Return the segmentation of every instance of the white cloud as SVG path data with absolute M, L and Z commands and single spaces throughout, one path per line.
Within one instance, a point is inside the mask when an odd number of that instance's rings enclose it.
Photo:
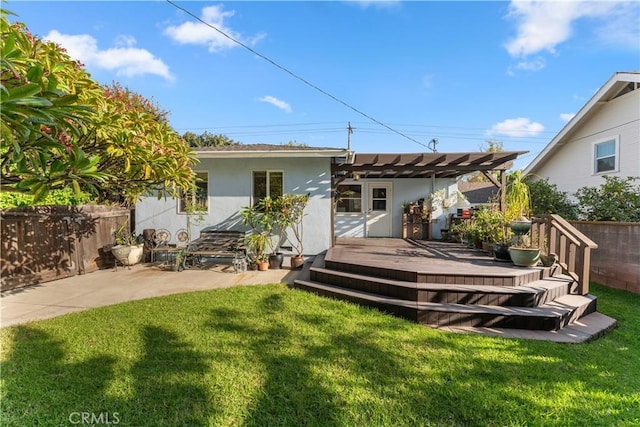
M 233 38 L 247 45 L 254 45 L 266 35 L 262 34 L 250 38 L 246 38 L 237 32 L 225 25 L 225 19 L 233 17 L 236 11 L 223 11 L 223 5 L 215 5 L 203 8 L 200 19 L 208 24 L 199 21 L 195 22 L 185 22 L 176 26 L 170 26 L 165 29 L 164 33 L 179 44 L 194 44 L 207 46 L 210 52 L 217 52 L 239 46 L 236 43 L 211 27 L 212 26 L 218 29 Z
M 575 21 L 584 18 L 589 18 L 593 20 L 592 30 L 602 41 L 607 40 L 611 43 L 633 43 L 637 46 L 639 30 L 638 17 L 638 4 L 634 2 L 606 1 L 558 1 L 514 0 L 509 7 L 508 18 L 516 22 L 517 26 L 517 35 L 505 44 L 505 48 L 512 57 L 525 57 L 545 51 L 551 53 L 556 53 L 557 46 L 566 41 L 572 36 L 572 27 Z
M 262 102 L 268 103 L 288 113 L 291 113 L 292 111 L 291 105 L 284 101 L 272 96 L 264 96 L 258 99 L 258 100 Z
M 372 6 L 379 8 L 385 8 L 394 7 L 400 4 L 400 0 L 346 0 L 347 3 L 353 4 L 357 5 L 363 9 L 366 9 Z
M 80 61 L 89 67 L 95 67 L 115 71 L 118 76 L 132 77 L 150 74 L 160 76 L 167 80 L 174 80 L 168 66 L 161 60 L 145 49 L 135 48 L 136 40 L 130 36 L 119 36 L 115 43 L 115 47 L 104 50 L 99 50 L 96 38 L 86 34 L 72 35 L 63 34 L 53 29 L 44 39 L 52 41 L 63 47 L 72 58 Z
M 561 120 L 565 121 L 566 122 L 570 121 L 575 115 L 575 113 L 561 113 L 560 116 Z
M 513 119 L 507 119 L 494 125 L 488 133 L 490 135 L 503 135 L 511 137 L 528 137 L 537 135 L 544 130 L 544 126 L 540 123 L 534 122 L 526 118 L 517 118 Z

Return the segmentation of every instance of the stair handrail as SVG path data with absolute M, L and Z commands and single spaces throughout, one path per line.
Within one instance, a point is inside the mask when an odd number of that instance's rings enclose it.
M 595 249 L 599 246 L 558 214 L 549 214 L 539 217 L 532 218 L 532 240 L 543 252 L 554 253 L 558 258 L 558 263 L 566 274 L 573 278 L 577 283 L 576 293 L 580 295 L 586 295 L 589 291 L 590 263 L 591 249 Z

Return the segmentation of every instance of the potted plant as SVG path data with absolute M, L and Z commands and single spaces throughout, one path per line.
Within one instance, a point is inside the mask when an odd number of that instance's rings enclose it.
M 128 225 L 128 218 L 114 234 L 116 245 L 111 248 L 111 251 L 117 261 L 124 265 L 128 266 L 136 264 L 141 260 L 143 253 L 143 246 L 134 232 L 130 232 L 124 228 Z
M 493 245 L 497 242 L 503 240 L 503 223 L 503 218 L 500 212 L 496 209 L 488 207 L 482 207 L 474 212 L 474 221 L 475 219 L 477 229 L 481 231 L 479 234 L 482 240 L 482 249 L 486 252 L 492 252 Z
M 533 244 L 529 235 L 527 234 L 516 235 L 514 244 L 509 249 L 509 253 L 512 261 L 516 266 L 531 267 L 535 266 L 539 263 L 541 250 L 537 245 Z
M 508 250 L 512 243 L 512 233 L 507 222 L 505 220 L 505 215 L 497 209 L 491 211 L 487 216 L 486 224 L 487 228 L 487 239 L 491 244 L 491 250 L 496 261 L 507 262 L 511 262 L 511 258 Z
M 249 259 L 257 265 L 259 271 L 264 271 L 268 270 L 269 266 L 267 251 L 268 243 L 270 239 L 269 235 L 264 232 L 247 235 L 246 244 L 247 246 Z
M 280 208 L 283 219 L 282 224 L 285 228 L 292 232 L 286 234 L 288 240 L 291 244 L 292 248 L 295 253 L 291 257 L 291 268 L 294 269 L 300 268 L 304 263 L 303 250 L 303 226 L 304 210 L 308 203 L 311 194 L 302 195 L 298 194 L 284 194 L 281 198 Z
M 509 223 L 512 230 L 516 235 L 524 235 L 531 229 L 531 223 L 528 217 L 531 210 L 531 199 L 529 187 L 526 182 L 526 175 L 522 175 L 522 171 L 518 170 L 513 172 L 508 176 L 505 197 L 506 206 L 505 217 Z
M 541 250 L 540 260 L 543 266 L 550 267 L 554 265 L 558 260 L 557 254 L 549 252 L 548 240 L 546 236 L 543 242 L 543 246 Z
M 275 269 L 281 268 L 284 257 L 279 251 L 280 243 L 282 238 L 281 235 L 285 222 L 282 212 L 280 198 L 274 199 L 270 197 L 266 197 L 253 206 L 247 206 L 242 208 L 241 214 L 244 224 L 250 226 L 253 231 L 253 235 L 260 235 L 266 237 L 266 245 L 270 250 L 268 257 L 270 268 Z

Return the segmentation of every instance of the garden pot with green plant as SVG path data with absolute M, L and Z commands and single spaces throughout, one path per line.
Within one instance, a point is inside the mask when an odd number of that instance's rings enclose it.
M 252 206 L 242 207 L 241 214 L 244 224 L 252 227 L 252 235 L 259 235 L 261 239 L 266 239 L 266 246 L 271 250 L 266 257 L 270 267 L 276 269 L 281 268 L 284 256 L 279 251 L 280 243 L 282 239 L 282 233 L 284 221 L 280 207 L 281 203 L 280 198 L 274 199 L 270 197 L 266 197 Z
M 128 218 L 114 234 L 116 245 L 111 248 L 111 252 L 117 261 L 118 262 L 123 265 L 128 266 L 136 264 L 140 262 L 142 258 L 144 245 L 138 240 L 138 238 L 134 232 L 129 232 L 126 228 L 128 224 Z
M 540 260 L 541 249 L 532 244 L 529 235 L 522 235 L 516 236 L 516 243 L 509 248 L 509 253 L 512 261 L 516 266 L 531 267 L 537 266 Z
M 248 256 L 252 263 L 255 263 L 259 271 L 264 271 L 268 270 L 269 266 L 267 251 L 269 236 L 266 232 L 256 233 L 247 236 L 246 241 Z
M 283 218 L 282 224 L 286 231 L 286 238 L 290 243 L 294 254 L 290 257 L 291 269 L 301 268 L 304 263 L 303 248 L 303 235 L 304 230 L 303 226 L 304 212 L 310 198 L 310 194 L 303 195 L 299 194 L 284 194 L 280 199 L 280 207 Z
M 509 223 L 514 234 L 519 235 L 524 235 L 531 229 L 531 223 L 528 217 L 531 211 L 531 197 L 529 187 L 525 180 L 527 176 L 522 174 L 522 171 L 518 170 L 511 173 L 507 178 L 507 185 L 505 191 L 505 201 L 506 203 L 505 218 Z
M 548 240 L 545 236 L 543 243 L 541 251 L 540 260 L 543 266 L 550 267 L 554 265 L 558 261 L 558 257 L 556 253 L 551 253 L 550 254 Z

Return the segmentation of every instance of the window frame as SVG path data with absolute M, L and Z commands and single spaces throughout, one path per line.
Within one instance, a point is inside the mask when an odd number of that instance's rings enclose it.
M 271 192 L 271 174 L 276 173 L 281 174 L 281 186 L 282 194 L 286 193 L 285 192 L 284 185 L 285 179 L 285 175 L 284 170 L 278 169 L 257 169 L 251 171 L 251 205 L 254 206 L 263 198 L 258 198 L 255 193 L 256 188 L 255 175 L 257 173 L 263 172 L 266 173 L 266 195 L 263 197 L 272 197 Z
M 208 214 L 210 210 L 210 205 L 209 201 L 210 195 L 209 193 L 210 189 L 210 184 L 209 180 L 210 176 L 209 171 L 205 170 L 194 170 L 193 172 L 195 176 L 198 176 L 204 174 L 206 175 L 206 179 L 203 179 L 196 184 L 200 183 L 204 183 L 206 186 L 206 210 L 198 211 L 196 212 L 204 214 Z M 177 215 L 185 215 L 190 214 L 184 210 L 185 206 L 184 198 L 184 194 L 182 190 L 180 190 L 176 205 Z
M 343 197 L 342 200 L 360 200 L 360 210 L 356 211 L 355 210 L 351 211 L 339 210 L 338 203 L 338 199 L 336 199 L 336 213 L 341 214 L 361 214 L 364 212 L 363 207 L 363 202 L 364 196 L 363 198 L 364 185 L 361 183 L 352 182 L 354 183 L 345 183 L 339 184 L 336 188 L 337 195 L 339 195 L 339 191 L 338 191 L 340 187 L 349 186 L 356 186 L 360 187 L 359 197 Z
M 619 144 L 619 137 L 618 135 L 605 138 L 595 141 L 592 146 L 592 159 L 593 175 L 600 175 L 619 172 L 619 163 L 620 159 Z M 614 154 L 612 155 L 597 157 L 597 149 L 599 145 L 605 144 L 613 142 L 614 146 Z M 598 171 L 598 160 L 608 158 L 614 156 L 614 165 L 613 169 L 602 171 Z

